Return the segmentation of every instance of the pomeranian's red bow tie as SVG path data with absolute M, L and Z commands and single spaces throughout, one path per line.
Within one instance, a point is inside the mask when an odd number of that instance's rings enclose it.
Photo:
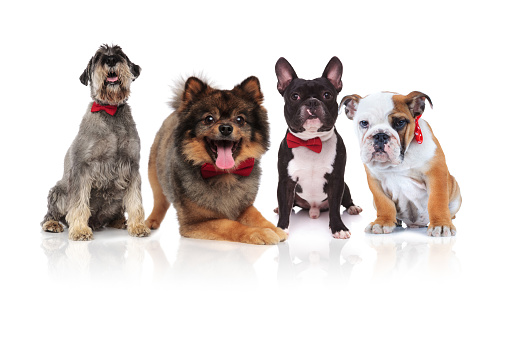
M 303 140 L 295 136 L 291 133 L 289 131 L 286 138 L 288 147 L 291 148 L 296 148 L 302 146 L 306 147 L 312 151 L 318 153 L 320 153 L 322 149 L 322 142 L 320 138 L 318 137 L 307 140 Z
M 93 102 L 91 110 L 91 112 L 98 112 L 102 110 L 111 115 L 112 117 L 116 112 L 118 107 L 113 105 L 102 105 L 98 104 L 95 102 Z
M 249 176 L 252 172 L 255 161 L 255 158 L 250 158 L 240 163 L 233 171 L 217 169 L 214 165 L 210 163 L 206 163 L 201 166 L 201 174 L 204 179 L 210 178 L 219 175 L 226 174 L 230 173 L 235 174 L 242 176 Z
M 422 144 L 423 142 L 423 137 L 421 129 L 419 124 L 419 120 L 421 117 L 421 115 L 419 115 L 415 120 L 415 138 L 418 144 Z

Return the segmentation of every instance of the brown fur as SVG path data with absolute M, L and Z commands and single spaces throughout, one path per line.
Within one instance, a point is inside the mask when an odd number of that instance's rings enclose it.
M 268 221 L 252 206 L 257 192 L 260 174 L 259 159 L 266 152 L 269 142 L 269 130 L 266 111 L 262 106 L 263 97 L 257 78 L 253 77 L 248 78 L 232 90 L 216 90 L 196 77 L 191 77 L 186 82 L 179 96 L 174 102 L 176 111 L 165 120 L 156 136 L 150 152 L 149 169 L 149 178 L 154 197 L 154 207 L 145 224 L 153 229 L 159 228 L 171 203 L 176 207 L 181 236 L 194 238 L 231 241 L 256 244 L 275 244 L 286 239 L 287 234 Z M 236 166 L 249 157 L 256 160 L 251 176 L 245 177 L 230 173 L 220 175 L 207 179 L 201 178 L 200 167 L 205 163 L 215 163 L 216 155 L 205 140 L 220 140 L 222 136 L 218 128 L 223 124 L 230 124 L 234 129 L 228 137 L 238 145 L 232 155 Z M 213 116 L 214 123 L 205 123 L 208 116 Z M 241 116 L 245 121 L 236 120 Z

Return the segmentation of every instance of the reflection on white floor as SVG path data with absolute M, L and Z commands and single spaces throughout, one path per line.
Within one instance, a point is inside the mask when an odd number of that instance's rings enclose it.
M 308 217 L 307 211 L 301 210 L 291 216 L 289 240 L 276 246 L 259 246 L 236 243 L 188 239 L 179 237 L 175 221 L 163 224 L 161 229 L 152 233 L 150 237 L 141 239 L 130 237 L 124 230 L 104 229 L 94 232 L 95 240 L 88 242 L 68 241 L 68 230 L 60 234 L 41 233 L 41 246 L 48 262 L 48 271 L 51 279 L 61 281 L 151 282 L 155 284 L 173 283 L 183 286 L 199 285 L 203 282 L 224 287 L 277 285 L 284 288 L 319 285 L 334 286 L 347 286 L 351 284 L 365 284 L 374 281 L 412 282 L 429 278 L 454 278 L 461 272 L 460 260 L 453 250 L 458 237 L 438 238 L 427 237 L 425 229 L 410 229 L 396 228 L 392 235 L 377 235 L 365 234 L 363 230 L 369 217 L 342 215 L 346 225 L 351 226 L 352 236 L 349 240 L 334 240 L 328 227 L 328 213 L 323 213 L 319 219 L 313 220 Z

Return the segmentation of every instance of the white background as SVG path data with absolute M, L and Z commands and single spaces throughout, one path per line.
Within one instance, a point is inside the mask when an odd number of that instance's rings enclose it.
M 2 204 L 0 335 L 3 339 L 55 338 L 155 338 L 194 339 L 205 337 L 231 339 L 276 338 L 447 338 L 478 337 L 490 339 L 505 337 L 505 216 L 504 145 L 506 72 L 505 13 L 500 1 L 253 1 L 249 2 L 199 1 L 178 2 L 90 1 L 77 2 L 33 1 L 2 3 L 0 26 L 1 90 Z M 143 67 L 140 77 L 132 84 L 131 105 L 142 143 L 141 168 L 146 216 L 150 213 L 153 202 L 147 176 L 148 153 L 155 134 L 169 112 L 170 86 L 178 78 L 202 72 L 219 87 L 229 89 L 251 75 L 259 77 L 271 125 L 271 148 L 262 160 L 263 174 L 256 207 L 275 224 L 277 149 L 285 131 L 282 99 L 276 89 L 275 62 L 282 55 L 290 61 L 300 78 L 318 78 L 331 57 L 337 55 L 344 65 L 342 96 L 387 90 L 407 94 L 416 89 L 430 96 L 435 107 L 423 113 L 443 147 L 450 170 L 461 187 L 464 202 L 456 220 L 457 237 L 436 240 L 425 236 L 425 231 L 398 230 L 392 235 L 365 235 L 363 229 L 375 216 L 351 121 L 341 114 L 336 125 L 348 149 L 346 177 L 355 202 L 365 210 L 361 217 L 343 216 L 353 235 L 349 241 L 333 240 L 327 227 L 328 213 L 314 222 L 302 212 L 292 217 L 291 238 L 279 247 L 180 239 L 173 207 L 159 230 L 143 240 L 130 238 L 125 231 L 97 231 L 92 242 L 68 242 L 67 230 L 59 236 L 41 232 L 39 224 L 46 212 L 46 193 L 62 175 L 64 154 L 74 138 L 89 100 L 89 91 L 78 78 L 101 43 L 119 44 L 133 62 Z

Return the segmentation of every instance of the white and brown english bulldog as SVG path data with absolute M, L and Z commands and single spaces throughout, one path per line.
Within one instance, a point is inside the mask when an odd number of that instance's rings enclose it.
M 425 107 L 426 98 L 432 107 L 431 99 L 424 93 L 415 91 L 405 96 L 389 92 L 382 92 L 369 95 L 363 98 L 358 95 L 350 95 L 343 98 L 339 108 L 344 107 L 347 117 L 353 121 L 360 144 L 361 158 L 365 166 L 369 187 L 374 197 L 374 204 L 377 211 L 377 219 L 366 227 L 365 231 L 378 234 L 389 233 L 403 222 L 409 227 L 428 227 L 427 234 L 431 236 L 454 236 L 457 230 L 452 222 L 461 205 L 462 200 L 459 187 L 455 179 L 448 171 L 443 151 L 431 128 L 427 122 L 420 119 Z

